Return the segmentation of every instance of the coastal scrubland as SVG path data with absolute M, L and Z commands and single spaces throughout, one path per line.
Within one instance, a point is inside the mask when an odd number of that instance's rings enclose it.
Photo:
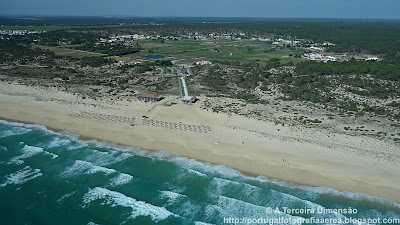
M 329 151 L 351 169 L 358 172 L 363 165 L 350 166 L 353 162 L 344 160 L 347 151 L 368 162 L 364 166 L 380 168 L 390 164 L 390 174 L 399 174 L 400 118 L 400 45 L 399 41 L 400 23 L 393 21 L 373 21 L 259 20 L 245 19 L 237 21 L 233 19 L 168 19 L 162 20 L 141 18 L 123 21 L 100 19 L 74 20 L 66 18 L 46 21 L 46 26 L 38 21 L 26 21 L 17 28 L 12 20 L 0 20 L 9 30 L 30 29 L 40 32 L 20 35 L 0 35 L 0 78 L 3 95 L 33 97 L 34 101 L 62 104 L 67 114 L 88 107 L 93 111 L 120 108 L 117 112 L 132 113 L 139 117 L 144 114 L 159 120 L 178 122 L 186 119 L 178 112 L 188 110 L 187 123 L 202 123 L 197 118 L 203 118 L 207 125 L 217 124 L 215 134 L 221 132 L 221 140 L 207 136 L 211 143 L 232 140 L 233 149 L 242 149 L 248 140 L 241 140 L 239 145 L 234 141 L 235 135 L 252 137 L 256 151 L 249 150 L 249 160 L 256 160 L 263 142 L 290 142 L 293 148 L 310 157 L 311 153 L 303 153 L 311 146 L 328 150 L 323 152 L 321 158 L 314 158 L 319 169 L 329 171 L 322 162 L 331 156 Z M 174 74 L 160 74 L 156 70 L 166 68 L 179 68 L 183 66 L 192 68 L 193 74 L 186 77 L 190 95 L 199 97 L 200 101 L 191 106 L 180 103 L 178 79 Z M 194 154 L 189 153 L 191 144 L 184 142 L 188 152 L 179 151 L 178 154 L 223 164 L 257 175 L 256 168 L 228 162 L 219 156 L 207 159 L 200 155 L 201 144 L 195 141 Z M 276 151 L 271 157 L 291 169 L 312 169 L 304 165 L 314 163 L 305 159 L 303 164 L 288 155 L 297 155 L 291 151 L 281 155 Z M 137 102 L 136 97 L 144 93 L 152 93 L 167 97 L 165 102 L 172 103 L 169 108 Z M 337 57 L 338 60 L 325 62 L 308 60 L 302 56 L 315 51 L 319 54 Z M 289 169 L 282 176 L 268 172 L 259 172 L 272 177 L 299 182 L 288 174 L 293 171 Z M 49 93 L 63 93 L 71 97 L 45 96 L 46 89 Z M 57 123 L 39 119 L 32 121 L 25 122 L 42 122 L 55 127 Z M 148 54 L 163 56 L 160 60 L 147 59 Z M 10 111 L 3 109 L 2 117 L 13 115 Z M 337 189 L 350 190 L 349 182 Z M 360 173 L 348 171 L 347 178 Z M 198 61 L 207 61 L 211 64 L 197 65 Z M 132 144 L 124 139 L 117 139 L 124 144 Z M 386 184 L 397 189 L 396 184 L 390 182 Z M 307 185 L 324 185 L 317 182 L 311 182 Z M 265 160 L 255 165 L 268 164 Z M 36 87 L 41 94 L 33 93 Z M 144 143 L 142 147 L 152 148 Z M 103 134 L 99 138 L 108 139 Z M 168 150 L 174 149 L 172 143 Z M 6 89 L 7 85 L 15 90 Z M 274 165 L 283 166 L 274 161 Z

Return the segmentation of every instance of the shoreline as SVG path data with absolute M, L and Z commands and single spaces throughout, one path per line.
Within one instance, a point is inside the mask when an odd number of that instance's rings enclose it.
M 3 117 L 0 116 L 0 120 L 2 120 L 13 123 L 12 122 L 25 124 L 34 125 L 40 125 L 44 126 L 49 130 L 57 133 L 60 132 L 65 131 L 67 130 L 60 129 L 53 127 L 46 126 L 42 124 L 38 124 L 27 121 L 12 119 L 7 118 Z M 79 134 L 76 135 L 79 135 L 79 140 L 86 141 L 95 140 L 96 138 L 91 137 L 87 136 L 83 136 Z M 76 134 L 75 132 L 74 134 Z M 103 141 L 102 139 L 101 141 Z
M 121 145 L 134 146 L 151 151 L 158 151 L 171 152 L 181 157 L 185 157 L 202 162 L 208 162 L 214 165 L 223 165 L 236 170 L 244 175 L 253 177 L 264 176 L 271 180 L 275 179 L 280 181 L 312 187 L 325 187 L 337 190 L 370 195 L 400 203 L 400 182 L 394 179 L 400 175 L 400 169 L 398 165 L 365 154 L 359 144 L 368 141 L 368 138 L 352 137 L 343 137 L 344 140 L 350 138 L 355 147 L 350 150 L 346 149 L 334 149 L 322 146 L 311 140 L 307 142 L 298 142 L 295 135 L 303 135 L 291 130 L 287 127 L 277 126 L 266 122 L 235 115 L 229 116 L 222 113 L 215 113 L 202 110 L 197 106 L 187 106 L 180 104 L 168 108 L 159 106 L 149 113 L 151 119 L 200 125 L 199 124 L 211 125 L 211 132 L 204 134 L 143 126 L 139 125 L 131 127 L 127 124 L 71 117 L 67 114 L 72 112 L 91 111 L 116 115 L 135 116 L 136 122 L 140 122 L 140 116 L 145 114 L 153 105 L 136 101 L 110 105 L 97 101 L 91 100 L 79 101 L 71 94 L 63 92 L 54 92 L 51 99 L 39 98 L 41 92 L 34 88 L 18 85 L 0 86 L 0 103 L 3 107 L 0 111 L 0 119 L 44 125 L 50 130 L 65 131 L 80 135 L 81 140 L 96 140 L 114 143 Z M 372 146 L 380 146 L 380 142 L 374 142 Z M 329 137 L 328 141 L 336 142 Z M 268 131 L 269 136 L 263 135 Z M 102 108 L 97 105 L 107 106 Z
M 267 180 L 273 182 L 279 186 L 292 187 L 297 189 L 304 190 L 309 188 L 315 191 L 315 189 L 322 189 L 322 192 L 328 192 L 333 195 L 340 197 L 349 198 L 353 199 L 353 196 L 348 195 L 355 195 L 359 198 L 358 200 L 370 202 L 385 206 L 400 208 L 400 204 L 394 201 L 362 193 L 356 192 L 352 192 L 337 190 L 329 187 L 315 186 L 309 186 L 304 184 L 294 183 L 289 182 L 273 178 L 273 179 L 255 173 L 243 171 L 239 169 L 228 167 L 240 173 L 240 176 L 249 177 L 255 179 L 262 177 L 267 179 L 262 181 L 264 182 Z M 133 146 L 123 145 L 116 143 L 111 142 L 86 136 L 82 136 L 78 134 L 79 135 L 78 140 L 81 141 L 89 141 L 94 140 L 103 142 L 107 142 L 111 144 L 115 144 L 118 146 L 137 147 L 139 146 Z M 36 125 L 42 125 L 25 121 L 9 119 L 0 116 L 0 119 L 9 122 L 13 122 L 25 124 Z M 55 128 L 47 127 L 46 125 L 46 129 L 55 132 L 59 132 L 66 131 Z M 110 149 L 112 151 L 116 151 L 136 155 L 133 151 L 122 151 Z M 164 151 L 156 150 L 142 149 L 149 152 L 166 152 Z M 210 162 L 193 159 L 198 162 L 203 163 L 208 163 Z M 168 158 L 156 157 L 157 159 L 164 160 L 168 160 Z M 176 153 L 171 153 L 178 157 L 184 157 L 174 154 Z M 219 164 L 210 164 L 213 166 L 218 166 Z M 191 160 L 190 157 L 186 159 Z M 149 157 L 155 157 L 153 156 L 146 156 Z

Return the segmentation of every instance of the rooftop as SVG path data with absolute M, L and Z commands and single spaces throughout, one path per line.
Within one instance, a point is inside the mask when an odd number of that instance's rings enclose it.
M 137 97 L 140 98 L 159 98 L 160 96 L 159 95 L 151 94 L 143 94 Z

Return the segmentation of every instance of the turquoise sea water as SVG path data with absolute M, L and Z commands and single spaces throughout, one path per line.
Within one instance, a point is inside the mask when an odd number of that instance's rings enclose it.
M 199 224 L 267 224 L 296 224 L 299 220 L 304 224 L 343 224 L 351 219 L 366 220 L 379 219 L 381 223 L 386 218 L 390 224 L 400 224 L 394 220 L 400 219 L 400 205 L 390 201 L 362 194 L 339 192 L 332 189 L 299 186 L 261 177 L 247 177 L 232 169 L 222 166 L 199 162 L 164 152 L 152 152 L 133 147 L 119 146 L 104 142 L 78 140 L 78 136 L 65 132 L 55 133 L 39 125 L 30 125 L 0 121 L 0 224 Z M 349 224 L 367 224 L 351 220 Z M 331 219 L 324 223 L 319 219 Z M 334 209 L 343 211 L 339 212 L 329 212 Z M 352 213 L 344 211 L 351 209 Z M 293 210 L 289 212 L 285 207 Z

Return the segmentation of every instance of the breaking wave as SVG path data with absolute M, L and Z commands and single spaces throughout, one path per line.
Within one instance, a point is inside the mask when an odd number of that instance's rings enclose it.
M 266 178 L 262 176 L 256 177 L 247 176 L 229 167 L 201 162 L 161 151 L 149 151 L 131 146 L 124 146 L 96 140 L 85 141 L 79 140 L 79 136 L 65 132 L 55 132 L 47 130 L 44 126 L 15 123 L 0 121 L 0 140 L 13 140 L 0 143 L 1 160 L 0 165 L 0 195 L 9 196 L 8 201 L 18 200 L 27 205 L 40 200 L 47 201 L 50 211 L 60 209 L 60 216 L 68 212 L 76 215 L 76 218 L 72 216 L 73 224 L 102 224 L 112 218 L 121 224 L 133 221 L 140 224 L 156 223 L 175 224 L 223 224 L 223 217 L 236 218 L 273 218 L 277 217 L 292 218 L 306 217 L 311 215 L 296 215 L 282 212 L 272 215 L 267 215 L 265 210 L 279 207 L 320 209 L 351 207 L 359 209 L 358 217 L 371 216 L 379 218 L 400 218 L 400 205 L 391 201 L 359 193 L 343 192 L 328 188 L 303 186 Z M 344 218 L 348 216 L 335 213 L 330 215 L 316 215 L 320 218 Z M 15 187 L 18 192 L 5 192 Z M 36 207 L 24 208 L 19 210 L 34 210 Z M 24 194 L 25 186 L 29 186 L 29 191 Z M 54 204 L 49 199 L 55 199 Z M 107 214 L 112 209 L 112 215 Z

